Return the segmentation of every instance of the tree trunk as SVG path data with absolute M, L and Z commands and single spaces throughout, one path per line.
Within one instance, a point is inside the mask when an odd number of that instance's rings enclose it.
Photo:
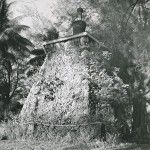
M 4 113 L 4 120 L 7 122 L 9 118 L 9 114 L 8 114 L 10 110 L 10 102 L 9 93 L 6 93 L 4 96 L 4 100 L 3 98 L 4 103 L 3 107 Z
M 146 116 L 147 118 L 146 111 L 146 104 L 145 99 L 141 97 L 136 97 L 138 98 L 134 98 L 133 101 L 133 111 L 132 118 L 133 120 L 132 125 L 132 129 L 133 137 L 135 138 L 139 138 L 144 139 L 142 138 L 147 138 L 148 131 L 147 130 L 147 120 Z

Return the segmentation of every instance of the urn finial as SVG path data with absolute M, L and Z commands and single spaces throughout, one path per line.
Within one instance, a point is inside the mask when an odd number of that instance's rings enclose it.
M 77 10 L 78 16 L 81 21 L 83 16 L 83 14 L 82 16 L 83 12 L 83 10 L 80 6 Z
M 86 23 L 87 22 L 83 21 L 83 13 L 84 11 L 80 6 L 77 10 L 78 15 L 78 19 L 76 20 L 72 23 L 73 29 L 73 33 L 74 35 L 77 34 L 84 32 L 85 32 L 86 27 Z

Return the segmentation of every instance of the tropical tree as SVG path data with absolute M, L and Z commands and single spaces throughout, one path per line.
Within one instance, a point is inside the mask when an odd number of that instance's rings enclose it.
M 5 115 L 7 112 L 11 103 L 11 100 L 17 88 L 18 78 L 18 67 L 20 60 L 25 58 L 29 53 L 30 52 L 29 48 L 33 47 L 33 44 L 27 39 L 21 35 L 21 32 L 24 30 L 28 29 L 29 27 L 22 25 L 17 24 L 17 23 L 16 19 L 9 19 L 9 11 L 11 4 L 8 4 L 6 0 L 1 0 L 0 3 L 0 59 L 1 71 L 4 76 L 1 78 L 1 82 L 3 83 L 1 88 L 3 92 L 1 92 L 2 97 L 1 100 L 4 104 L 4 111 L 6 111 Z M 16 80 L 13 80 L 14 76 L 13 75 L 15 71 L 16 73 Z
M 130 85 L 127 91 L 129 99 L 131 116 L 130 120 L 132 128 L 132 132 L 134 137 L 143 138 L 147 136 L 147 117 L 146 104 L 148 100 L 145 95 L 149 92 L 149 88 L 147 83 L 149 82 L 148 68 L 149 68 L 149 24 L 149 8 L 148 4 L 149 0 L 148 1 L 144 0 L 138 0 L 128 1 L 130 0 L 123 1 L 117 0 L 115 1 L 108 0 L 104 1 L 89 1 L 92 8 L 96 10 L 97 15 L 102 17 L 97 17 L 97 21 L 93 23 L 94 22 L 89 22 L 90 26 L 93 30 L 93 34 L 101 41 L 110 48 L 112 53 L 110 61 L 106 66 L 107 73 L 112 76 L 113 68 L 115 67 L 119 68 L 118 75 L 124 83 Z M 119 108 L 116 104 L 114 108 Z
M 143 71 L 148 67 L 148 61 L 147 57 L 149 56 L 148 52 L 148 48 L 149 42 L 148 43 L 149 33 L 149 20 L 147 19 L 148 13 L 148 9 L 146 6 L 147 1 L 135 1 L 127 1 L 123 2 L 119 1 L 108 1 L 107 6 L 100 8 L 105 12 L 104 16 L 104 25 L 108 25 L 106 27 L 107 30 L 103 30 L 105 42 L 110 47 L 112 48 L 112 57 L 110 62 L 109 71 L 112 67 L 116 67 L 120 68 L 118 75 L 123 81 L 125 83 L 129 84 L 128 94 L 131 106 L 132 106 L 132 110 L 130 110 L 132 113 L 132 133 L 133 137 L 143 138 L 147 136 L 147 119 L 146 104 L 147 100 L 145 96 L 149 91 L 149 87 L 147 86 L 146 81 L 150 81 L 147 73 Z M 106 10 L 109 8 L 110 12 Z M 111 36 L 110 34 L 111 31 Z

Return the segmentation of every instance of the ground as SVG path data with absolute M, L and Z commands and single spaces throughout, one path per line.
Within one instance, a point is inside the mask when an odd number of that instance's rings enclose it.
M 127 148 L 124 147 L 120 148 L 111 148 L 105 149 L 103 146 L 99 147 L 95 144 L 85 144 L 69 145 L 57 145 L 50 143 L 52 142 L 45 141 L 47 142 L 41 141 L 22 141 L 24 140 L 18 141 L 7 140 L 3 141 L 0 141 L 0 150 L 150 150 L 150 146 L 146 145 L 135 147 L 137 146 L 130 146 Z

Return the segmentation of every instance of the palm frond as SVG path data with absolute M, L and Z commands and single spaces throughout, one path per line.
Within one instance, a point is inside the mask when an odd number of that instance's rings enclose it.
M 29 26 L 23 25 L 10 25 L 10 27 L 6 28 L 4 32 L 11 32 L 11 31 L 19 33 L 20 32 L 24 30 L 25 30 L 29 29 Z
M 6 33 L 6 32 L 2 34 L 0 34 L 0 50 L 3 51 L 8 51 L 8 48 L 12 49 L 15 53 L 16 52 L 17 55 L 20 56 L 24 57 L 29 55 L 30 54 L 30 50 L 33 46 L 34 47 L 32 43 L 27 39 L 18 34 L 19 33 L 14 32 L 10 32 Z
M 14 52 L 15 56 L 21 58 L 19 59 L 26 57 L 28 57 L 30 55 L 30 51 L 29 48 L 28 48 L 24 46 L 19 46 L 16 44 L 10 44 L 9 46 L 12 50 L 13 48 L 13 54 Z
M 16 3 L 16 1 L 14 1 L 6 4 L 7 6 L 6 5 L 8 11 L 12 5 Z M 7 0 L 3 0 L 5 1 Z
M 19 34 L 18 33 L 11 30 L 12 31 L 8 30 L 10 31 L 6 30 L 9 32 L 5 33 L 8 35 L 10 44 L 17 44 L 19 46 L 28 46 L 33 47 L 35 46 L 31 43 L 33 42 L 30 42 L 30 41 Z
M 17 25 L 19 22 L 20 21 L 25 17 L 27 17 L 25 15 L 21 15 L 19 16 L 18 16 L 10 20 L 9 19 L 8 25 L 12 26 L 13 25 Z

